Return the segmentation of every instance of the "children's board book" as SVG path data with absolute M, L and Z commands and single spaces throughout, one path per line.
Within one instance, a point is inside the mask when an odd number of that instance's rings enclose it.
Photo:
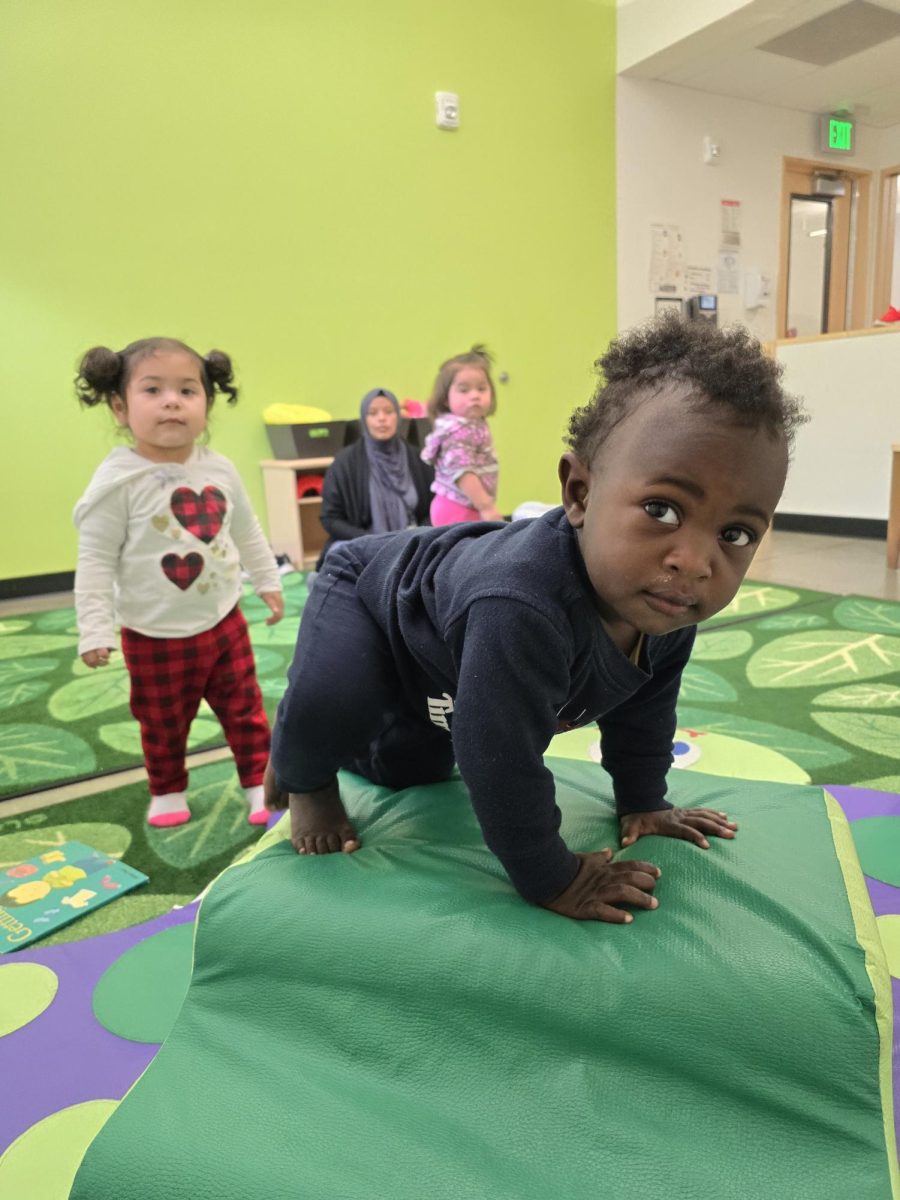
M 0 871 L 0 954 L 9 953 L 29 944 L 148 881 L 147 876 L 118 860 L 82 843 L 71 841 L 52 848 L 35 857 Z

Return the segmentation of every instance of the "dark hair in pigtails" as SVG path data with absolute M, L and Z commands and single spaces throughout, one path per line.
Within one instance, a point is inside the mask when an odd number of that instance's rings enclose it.
M 209 387 L 207 393 L 211 405 L 213 398 L 213 394 L 217 389 L 228 397 L 228 403 L 232 405 L 236 403 L 238 398 L 238 390 L 233 381 L 233 369 L 230 357 L 226 353 L 219 350 L 211 350 L 202 361 Z
M 87 351 L 81 359 L 75 381 L 76 393 L 80 402 L 86 406 L 91 407 L 101 403 L 110 403 L 114 395 L 120 392 L 122 377 L 125 367 L 122 355 L 103 346 L 96 346 Z
M 159 352 L 183 351 L 196 358 L 209 410 L 214 402 L 216 390 L 228 396 L 228 404 L 235 404 L 239 392 L 233 381 L 233 369 L 230 357 L 220 350 L 213 350 L 204 358 L 180 340 L 156 337 L 133 342 L 117 353 L 105 347 L 94 347 L 82 357 L 75 381 L 76 394 L 81 403 L 92 406 L 103 403 L 111 406 L 113 398 L 117 396 L 124 400 L 131 372 L 142 360 Z
M 496 390 L 491 374 L 492 356 L 483 344 L 476 344 L 467 352 L 455 356 L 442 363 L 435 381 L 428 404 L 429 415 L 434 419 L 444 413 L 449 412 L 449 390 L 458 371 L 465 366 L 479 367 L 483 370 L 491 390 L 492 397 L 488 415 L 492 415 L 496 410 Z

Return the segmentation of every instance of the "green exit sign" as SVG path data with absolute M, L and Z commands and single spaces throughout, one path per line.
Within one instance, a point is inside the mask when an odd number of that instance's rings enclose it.
M 820 149 L 827 152 L 842 154 L 854 154 L 855 126 L 853 119 L 844 115 L 829 114 L 820 117 Z

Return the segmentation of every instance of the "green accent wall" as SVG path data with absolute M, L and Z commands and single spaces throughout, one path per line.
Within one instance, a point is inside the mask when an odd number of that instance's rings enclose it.
M 70 570 L 77 550 L 70 512 L 99 461 L 116 440 L 109 411 L 80 410 L 70 383 L 83 350 L 159 334 L 181 338 L 202 352 L 214 346 L 233 354 L 243 394 L 237 408 L 216 407 L 210 444 L 235 461 L 265 524 L 259 460 L 270 455 L 260 413 L 272 401 L 317 404 L 340 416 L 354 416 L 362 393 L 376 385 L 425 400 L 440 360 L 484 340 L 508 376 L 493 423 L 501 469 L 501 506 L 507 511 L 525 498 L 556 502 L 556 464 L 568 413 L 590 393 L 593 361 L 615 331 L 614 0 L 458 0 L 450 6 L 407 0 L 76 0 L 0 0 L 0 157 L 4 180 L 0 193 L 0 456 L 4 518 L 0 531 L 0 577 L 5 579 Z M 453 133 L 434 126 L 434 93 L 458 91 L 462 125 Z

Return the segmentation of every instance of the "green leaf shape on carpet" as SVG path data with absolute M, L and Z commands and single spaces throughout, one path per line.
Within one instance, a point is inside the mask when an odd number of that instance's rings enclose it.
M 0 1158 L 0 1195 L 11 1198 L 26 1197 L 30 1200 L 64 1200 L 69 1194 L 75 1175 L 87 1149 L 118 1105 L 118 1100 L 105 1100 L 88 1101 L 57 1111 L 29 1128 L 14 1141 Z M 47 1081 L 48 1091 L 52 1086 L 52 1081 Z
M 865 708 L 889 708 L 900 707 L 900 687 L 887 684 L 872 683 L 836 688 L 813 697 L 812 705 L 828 707 Z
M 78 677 L 96 677 L 101 674 L 116 670 L 123 671 L 127 669 L 124 657 L 120 651 L 112 650 L 107 665 L 101 668 L 91 668 L 77 655 L 73 660 L 71 666 L 71 673 Z
M 76 646 L 77 638 L 51 634 L 25 633 L 27 634 L 14 634 L 0 639 L 0 660 L 11 660 L 49 653 Z
M 206 766 L 200 784 L 194 783 L 200 773 L 194 774 L 188 792 L 188 801 L 193 817 L 187 824 L 167 829 L 147 828 L 147 839 L 154 852 L 165 862 L 178 868 L 192 868 L 245 842 L 250 828 L 247 821 L 248 806 L 231 761 L 223 761 Z
M 0 835 L 0 870 L 4 870 L 15 864 L 57 848 L 68 841 L 79 841 L 110 857 L 120 858 L 124 857 L 132 841 L 130 830 L 119 824 L 92 821 L 67 824 L 43 825 L 39 827 Z M 64 817 L 66 805 L 57 805 L 51 810 L 59 819 Z M 125 902 L 126 897 L 107 906 L 111 908 Z M 5 829 L 12 823 L 6 819 L 1 826 Z M 102 796 L 97 802 L 102 805 Z
M 129 720 L 102 725 L 97 732 L 99 739 L 108 747 L 121 753 L 141 759 L 142 751 L 140 728 L 136 721 Z M 191 725 L 187 746 L 191 750 L 213 740 L 224 741 L 224 735 L 220 723 L 214 719 L 205 719 L 198 716 Z
M 882 791 L 893 794 L 900 794 L 900 775 L 893 775 L 864 780 L 859 781 L 855 786 L 862 788 L 878 791 Z
M 747 664 L 747 678 L 753 686 L 759 688 L 821 687 L 848 681 L 858 681 L 900 671 L 900 638 L 876 633 L 854 632 L 828 629 L 811 631 L 779 638 L 757 650 Z
M 28 703 L 50 689 L 52 685 L 49 681 L 37 679 L 29 679 L 0 687 L 0 710 L 10 710 Z
M 838 624 L 848 629 L 900 635 L 900 603 L 864 597 L 849 597 L 840 601 L 834 608 L 833 617 Z
M 900 887 L 900 816 L 879 816 L 858 819 L 851 823 L 851 830 L 862 870 L 867 875 L 891 886 Z
M 130 678 L 126 672 L 99 668 L 88 677 L 76 678 L 55 691 L 48 701 L 48 710 L 53 718 L 60 721 L 71 722 L 85 719 L 113 709 L 128 706 L 130 697 Z
M 269 699 L 279 700 L 283 695 L 287 685 L 287 678 L 286 675 L 282 678 L 274 678 L 262 679 L 258 681 L 263 696 Z
M 283 654 L 270 648 L 262 648 L 254 651 L 254 655 L 257 677 L 271 675 L 276 672 L 283 673 L 285 668 L 285 658 Z
M 690 740 L 691 749 L 699 751 L 699 756 L 685 764 L 681 769 L 704 774 L 747 780 L 762 780 L 790 784 L 809 784 L 809 776 L 805 770 L 790 758 L 774 749 L 743 739 L 703 730 Z M 676 740 L 683 735 L 682 731 L 676 731 Z M 680 767 L 677 758 L 673 766 Z
M 102 1026 L 117 1036 L 140 1043 L 160 1043 L 165 1040 L 179 1012 L 190 980 L 194 931 L 194 923 L 186 923 L 159 932 L 138 943 L 113 963 L 100 978 L 94 990 L 92 1004 L 94 1015 Z
M 64 608 L 51 610 L 38 616 L 35 622 L 35 627 L 42 632 L 52 632 L 78 634 L 75 608 Z
M 736 701 L 739 696 L 732 685 L 720 675 L 706 668 L 694 666 L 690 661 L 683 672 L 680 694 L 684 700 L 705 703 L 727 703 Z
M 793 613 L 786 613 L 766 618 L 754 623 L 754 629 L 767 632 L 788 630 L 792 631 L 819 628 L 829 625 L 828 618 L 814 613 L 797 612 Z
M 23 619 L 10 619 L 6 620 L 0 620 L 0 637 L 9 635 L 21 632 L 31 627 L 32 621 Z
M 781 726 L 746 718 L 738 713 L 718 713 L 688 706 L 678 706 L 678 723 L 680 727 L 728 735 L 769 747 L 809 771 L 849 761 L 852 756 L 843 748 L 833 743 Z
M 753 742 L 705 730 L 700 733 L 679 727 L 675 735 L 675 742 L 687 742 L 691 748 L 691 756 L 677 755 L 673 763 L 673 769 L 730 777 L 735 779 L 768 780 L 779 783 L 802 784 L 809 782 L 809 775 L 802 767 L 776 750 Z M 560 734 L 553 738 L 545 753 L 545 759 L 561 758 L 583 761 L 599 761 L 598 729 L 582 728 Z
M 65 730 L 28 723 L 0 724 L 0 784 L 14 784 L 23 788 L 88 774 L 94 770 L 96 763 L 94 751 L 83 739 Z
M 900 759 L 900 717 L 886 716 L 881 714 L 839 711 L 835 712 L 811 713 L 813 720 L 830 734 L 871 753 L 879 754 L 889 758 Z
M 710 631 L 697 638 L 691 656 L 691 662 L 699 660 L 708 661 L 731 659 L 745 654 L 752 648 L 754 641 L 752 633 L 744 629 L 737 630 L 732 629 L 719 632 Z
M 40 941 L 41 946 L 76 942 L 144 923 L 170 912 L 175 906 L 184 907 L 195 899 L 193 895 L 148 893 L 142 890 L 138 890 L 89 913 Z
M 287 617 L 276 625 L 255 624 L 250 627 L 251 642 L 255 653 L 258 648 L 270 646 L 282 647 L 287 646 L 293 647 L 296 642 L 299 620 Z
M 731 619 L 747 617 L 789 607 L 796 603 L 800 598 L 799 593 L 793 590 L 773 585 L 764 584 L 744 583 L 731 602 L 715 616 L 720 620 L 726 618 Z
M 13 963 L 0 964 L 0 1038 L 28 1025 L 49 1007 L 56 995 L 59 983 L 56 973 L 47 966 L 31 963 Z
M 0 662 L 0 686 L 6 686 L 17 683 L 23 680 L 46 674 L 56 669 L 60 664 L 58 659 L 40 658 L 29 658 L 21 661 L 11 660 Z

